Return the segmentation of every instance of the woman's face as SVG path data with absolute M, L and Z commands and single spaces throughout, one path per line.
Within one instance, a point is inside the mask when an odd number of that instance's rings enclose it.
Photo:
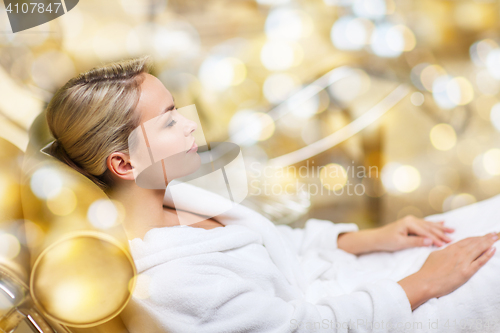
M 200 165 L 200 158 L 197 152 L 197 147 L 192 133 L 197 127 L 196 123 L 184 117 L 178 112 L 171 94 L 157 78 L 149 74 L 145 74 L 145 78 L 141 86 L 141 92 L 136 111 L 140 113 L 140 125 L 135 131 L 134 135 L 139 138 L 139 144 L 130 152 L 132 163 L 136 172 L 136 183 L 139 173 L 144 172 L 149 174 L 147 178 L 157 178 L 161 175 L 159 170 L 161 169 L 165 185 L 173 179 L 187 175 L 197 170 Z M 158 166 L 144 170 L 154 164 Z

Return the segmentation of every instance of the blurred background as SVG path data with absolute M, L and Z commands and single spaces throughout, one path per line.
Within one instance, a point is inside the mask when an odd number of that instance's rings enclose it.
M 39 318 L 31 299 L 54 327 L 61 323 L 69 327 L 83 322 L 96 324 L 107 313 L 124 308 L 137 279 L 120 224 L 124 219 L 123 207 L 107 198 L 94 184 L 71 169 L 56 165 L 39 151 L 51 140 L 43 113 L 54 92 L 70 78 L 92 67 L 127 58 L 151 55 L 153 72 L 174 95 L 177 108 L 195 104 L 207 142 L 230 141 L 240 145 L 246 166 L 249 194 L 243 203 L 266 215 L 275 223 L 301 227 L 308 218 L 357 223 L 360 229 L 379 226 L 409 215 L 423 217 L 452 210 L 500 194 L 500 1 L 378 0 L 81 0 L 72 10 L 52 21 L 13 35 L 3 3 L 0 14 L 0 289 L 13 292 L 0 294 L 0 328 L 15 327 L 25 317 Z M 91 242 L 70 251 L 67 246 L 53 246 L 59 238 L 73 231 L 101 230 L 118 241 L 106 243 L 106 237 L 98 236 L 111 263 L 122 263 L 119 288 L 108 264 L 93 262 L 103 255 L 88 256 L 86 250 L 97 240 L 74 236 L 73 243 Z M 79 262 L 93 268 L 87 277 L 70 269 L 52 275 L 53 267 L 68 267 L 67 262 Z M 118 291 L 115 296 L 78 293 L 89 286 Z M 109 322 L 97 332 L 126 332 Z M 111 308 L 102 308 L 103 296 Z
M 244 203 L 267 215 L 275 222 L 300 226 L 307 218 L 314 217 L 339 222 L 355 222 L 362 228 L 385 224 L 409 214 L 421 217 L 446 211 L 500 194 L 500 106 L 498 95 L 500 88 L 499 1 L 380 0 L 81 0 L 76 7 L 58 19 L 12 35 L 4 6 L 0 10 L 0 136 L 24 152 L 27 148 L 30 128 L 58 88 L 78 73 L 107 62 L 150 54 L 154 64 L 153 72 L 173 94 L 178 108 L 195 103 L 208 141 L 231 141 L 241 145 L 247 168 L 250 194 Z M 71 203 L 42 207 L 46 213 L 63 218 L 75 213 L 78 200 L 88 201 L 83 194 L 76 195 L 66 188 L 59 195 Z M 6 206 L 13 194 L 8 184 L 16 179 L 3 174 L 0 178 L 1 205 Z M 42 146 L 47 142 L 47 131 L 32 129 L 32 138 Z M 30 182 L 34 194 L 40 193 L 39 182 Z M 272 164 L 283 168 L 270 170 Z

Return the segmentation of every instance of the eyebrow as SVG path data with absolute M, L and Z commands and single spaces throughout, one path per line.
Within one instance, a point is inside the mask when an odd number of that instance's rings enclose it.
M 175 100 L 173 96 L 172 95 L 173 103 L 173 104 L 164 109 L 161 114 L 164 114 L 168 112 L 173 110 L 175 107 Z

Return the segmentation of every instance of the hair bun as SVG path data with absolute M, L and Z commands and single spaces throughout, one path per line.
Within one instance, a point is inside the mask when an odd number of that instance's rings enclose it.
M 52 156 L 53 156 L 65 163 L 69 164 L 68 161 L 72 161 L 71 159 L 64 148 L 61 143 L 58 139 L 55 139 L 52 144 L 50 152 Z
M 82 174 L 91 180 L 95 183 L 100 186 L 105 186 L 103 180 L 96 176 L 91 174 L 86 170 L 76 163 L 68 154 L 58 139 L 55 139 L 51 146 L 50 154 L 73 169 Z
M 64 148 L 61 143 L 58 139 L 56 139 L 51 146 L 51 150 L 50 152 L 52 156 L 53 156 L 62 162 L 80 172 L 82 172 L 82 168 L 73 161 Z

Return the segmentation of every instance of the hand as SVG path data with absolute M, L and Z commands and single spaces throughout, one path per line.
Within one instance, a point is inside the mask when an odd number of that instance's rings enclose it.
M 495 247 L 492 246 L 497 240 L 500 234 L 495 233 L 477 237 L 471 237 L 464 239 L 452 244 L 445 248 L 431 253 L 419 271 L 405 278 L 398 282 L 404 289 L 412 306 L 413 310 L 429 299 L 446 295 L 455 290 L 466 282 L 492 257 L 495 252 Z
M 409 215 L 397 221 L 375 229 L 377 236 L 378 251 L 389 251 L 391 252 L 413 247 L 434 245 L 440 246 L 453 240 L 444 233 L 450 233 L 455 230 L 444 226 L 444 220 L 436 223 L 424 220 L 411 215 Z

